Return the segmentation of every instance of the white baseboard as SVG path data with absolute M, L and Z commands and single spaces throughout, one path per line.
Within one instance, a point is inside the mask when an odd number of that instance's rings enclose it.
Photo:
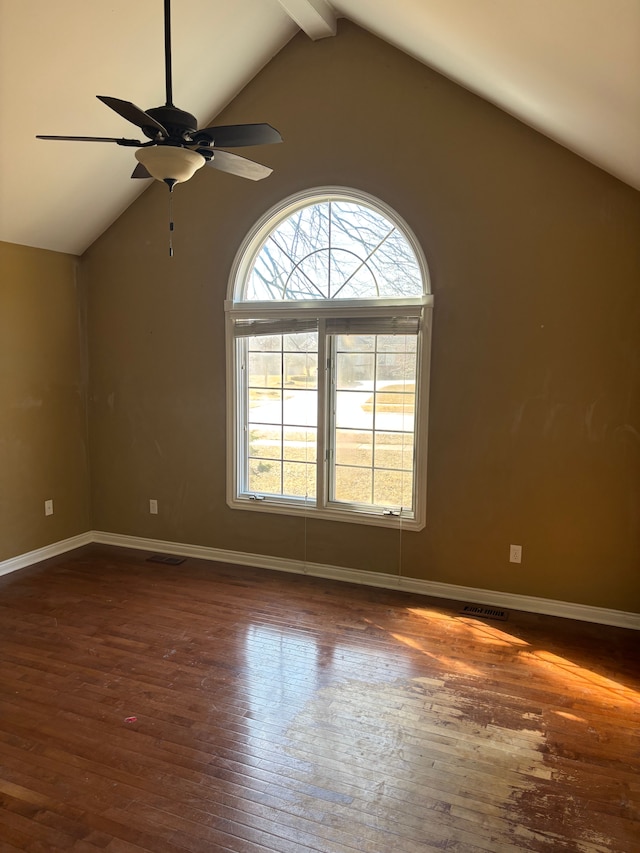
M 78 535 L 29 552 L 4 561 L 0 562 L 0 576 L 21 569 L 39 562 L 59 555 L 84 545 L 90 544 L 95 541 L 93 533 L 90 531 Z
M 307 575 L 358 584 L 409 592 L 432 597 L 479 604 L 619 627 L 640 630 L 640 614 L 524 595 L 514 594 L 400 576 L 282 558 L 110 533 L 101 531 L 91 531 L 8 560 L 0 563 L 0 575 L 15 571 L 45 559 L 56 556 L 86 544 L 96 543 L 159 553 L 167 553 L 181 556 Z
M 507 593 L 367 571 L 269 556 L 120 535 L 97 531 L 93 531 L 93 541 L 104 544 L 215 561 L 308 575 L 358 584 L 404 591 L 428 596 L 497 607 L 633 629 L 640 630 L 640 614 L 530 596 Z

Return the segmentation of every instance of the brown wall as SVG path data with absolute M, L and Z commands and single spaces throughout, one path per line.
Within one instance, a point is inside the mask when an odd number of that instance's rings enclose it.
M 82 257 L 89 291 L 91 468 L 94 527 L 102 530 L 402 574 L 419 578 L 629 610 L 640 610 L 640 343 L 640 194 L 348 22 L 342 22 L 338 38 L 312 43 L 301 34 L 290 43 L 237 98 L 218 122 L 268 120 L 282 131 L 286 144 L 247 152 L 275 168 L 274 175 L 258 185 L 208 170 L 175 191 L 175 258 L 167 256 L 167 192 L 154 184 Z M 422 243 L 431 271 L 435 304 L 430 409 L 427 529 L 411 533 L 230 510 L 225 504 L 225 380 L 223 307 L 231 262 L 247 230 L 268 207 L 296 190 L 330 183 L 361 188 L 384 200 L 406 219 Z M 508 564 L 509 543 L 524 545 L 522 566 Z M 159 499 L 159 516 L 148 515 L 150 497 Z
M 80 301 L 76 279 L 78 259 L 73 256 L 0 242 L 0 561 L 13 557 L 84 532 L 90 528 L 86 431 L 86 388 L 80 315 Z M 54 499 L 54 516 L 44 517 L 44 502 L 48 499 Z

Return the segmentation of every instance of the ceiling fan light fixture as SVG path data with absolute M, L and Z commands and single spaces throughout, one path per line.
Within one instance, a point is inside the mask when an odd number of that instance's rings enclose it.
M 206 162 L 205 157 L 197 152 L 186 148 L 168 145 L 158 145 L 151 147 L 144 147 L 135 151 L 135 157 L 147 170 L 150 176 L 157 180 L 172 184 L 188 181 L 198 169 L 204 166 Z

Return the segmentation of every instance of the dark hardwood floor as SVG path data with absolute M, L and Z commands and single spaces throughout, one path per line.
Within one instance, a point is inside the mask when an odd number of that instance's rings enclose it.
M 640 635 L 635 632 L 513 612 L 505 623 L 461 617 L 457 603 L 316 579 L 190 559 L 175 567 L 146 562 L 147 554 L 93 546 L 0 579 L 0 851 L 105 851 L 121 853 L 197 851 L 367 853 L 554 851 L 636 853 L 640 848 Z

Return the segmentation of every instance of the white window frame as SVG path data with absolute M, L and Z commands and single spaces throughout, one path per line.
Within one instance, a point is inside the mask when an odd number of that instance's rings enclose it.
M 227 504 L 234 509 L 301 516 L 331 520 L 413 530 L 423 529 L 426 521 L 427 447 L 431 330 L 433 301 L 427 264 L 420 246 L 409 227 L 397 213 L 380 200 L 362 191 L 341 187 L 322 187 L 303 191 L 287 198 L 267 211 L 246 236 L 237 253 L 232 266 L 225 309 L 226 318 L 227 414 Z M 394 316 L 420 316 L 421 327 L 418 337 L 415 422 L 414 507 L 410 516 L 402 512 L 390 514 L 377 506 L 328 502 L 327 479 L 330 460 L 322 457 L 321 451 L 331 422 L 327 404 L 330 393 L 326 346 L 325 323 L 335 318 L 354 317 L 387 319 Z M 271 301 L 267 302 L 245 301 L 239 298 L 256 257 L 266 239 L 279 223 L 302 207 L 333 200 L 359 203 L 377 210 L 395 224 L 408 241 L 419 265 L 424 288 L 423 297 L 402 298 Z M 238 320 L 274 320 L 291 316 L 293 311 L 297 319 L 313 319 L 318 321 L 318 409 L 323 416 L 317 424 L 318 447 L 317 476 L 319 500 L 239 493 L 243 461 L 240 457 L 239 431 L 247 421 L 239 415 L 242 383 L 238 363 L 238 339 L 233 330 Z

